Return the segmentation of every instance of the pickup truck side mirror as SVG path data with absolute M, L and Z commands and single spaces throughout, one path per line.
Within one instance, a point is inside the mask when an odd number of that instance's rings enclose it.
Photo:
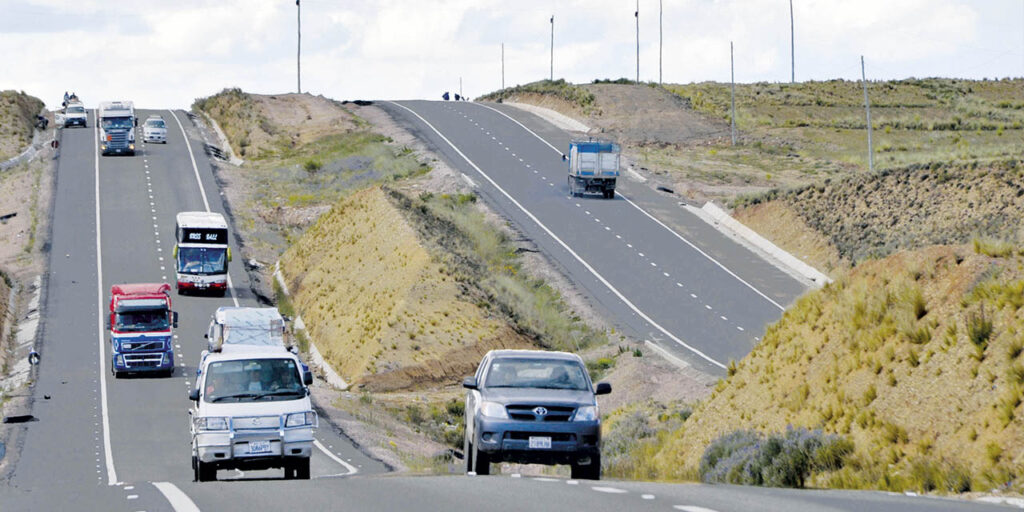
M 308 386 L 313 384 L 313 373 L 307 370 L 303 372 L 303 377 L 302 375 L 303 383 L 304 385 Z
M 192 401 L 198 401 L 199 399 L 199 389 L 197 388 L 198 389 L 193 389 L 189 391 L 189 399 Z
M 610 383 L 605 382 L 601 382 L 596 385 L 595 395 L 601 395 L 610 394 L 612 391 L 612 387 Z
M 467 389 L 478 389 L 478 383 L 476 377 L 472 376 L 470 377 L 466 377 L 463 382 L 462 386 Z
M 105 327 L 107 331 L 111 330 L 111 322 L 109 318 L 108 318 L 105 323 Z
M 172 326 L 175 328 L 179 327 L 178 326 L 178 312 L 172 312 Z

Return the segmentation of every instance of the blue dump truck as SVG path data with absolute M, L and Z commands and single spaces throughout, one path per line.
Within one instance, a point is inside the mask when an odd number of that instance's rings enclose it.
M 614 198 L 616 182 L 619 175 L 620 155 L 620 145 L 609 141 L 591 140 L 575 140 L 570 142 L 569 153 L 563 156 L 568 162 L 568 186 L 571 197 L 578 197 L 588 193 L 600 193 L 607 199 Z

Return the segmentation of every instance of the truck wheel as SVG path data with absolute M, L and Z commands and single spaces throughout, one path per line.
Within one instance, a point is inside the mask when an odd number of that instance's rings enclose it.
M 479 451 L 478 447 L 474 442 L 472 450 L 472 465 L 473 469 L 477 475 L 481 476 L 490 475 L 490 463 L 489 456 L 485 453 Z
M 210 463 L 205 463 L 200 460 L 196 460 L 196 467 L 197 479 L 199 482 L 212 481 L 217 481 L 216 468 Z
M 605 190 L 604 193 L 604 198 L 607 199 L 613 199 L 615 194 L 615 193 L 614 189 L 610 190 Z
M 303 458 L 294 464 L 295 477 L 296 479 L 305 480 L 309 480 L 311 476 L 310 467 L 310 458 Z
M 571 464 L 571 478 L 579 480 L 600 480 L 601 470 L 601 456 L 598 454 L 591 457 L 591 463 L 586 465 Z

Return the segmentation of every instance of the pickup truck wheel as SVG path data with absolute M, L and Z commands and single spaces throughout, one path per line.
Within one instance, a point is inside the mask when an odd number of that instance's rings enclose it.
M 464 434 L 464 441 L 463 456 L 465 464 L 465 468 L 467 473 L 474 471 L 472 453 L 472 443 L 469 442 L 469 434 Z
M 472 450 L 472 465 L 473 469 L 477 475 L 481 476 L 490 475 L 490 463 L 489 456 L 485 453 L 479 451 L 478 447 L 474 442 Z
M 212 481 L 217 481 L 216 468 L 211 464 L 202 462 L 201 460 L 197 460 L 196 464 L 197 468 L 196 472 L 197 474 L 197 479 L 199 482 Z
M 601 459 L 599 454 L 598 454 L 591 457 L 591 462 L 587 465 L 583 465 L 571 464 L 571 478 L 579 480 L 600 480 L 601 470 Z

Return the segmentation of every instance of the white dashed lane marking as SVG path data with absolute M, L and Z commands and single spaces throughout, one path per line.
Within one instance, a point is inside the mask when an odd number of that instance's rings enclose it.
M 617 488 L 611 487 L 598 486 L 590 488 L 595 491 L 600 492 L 614 494 L 621 494 L 629 492 L 624 489 Z

